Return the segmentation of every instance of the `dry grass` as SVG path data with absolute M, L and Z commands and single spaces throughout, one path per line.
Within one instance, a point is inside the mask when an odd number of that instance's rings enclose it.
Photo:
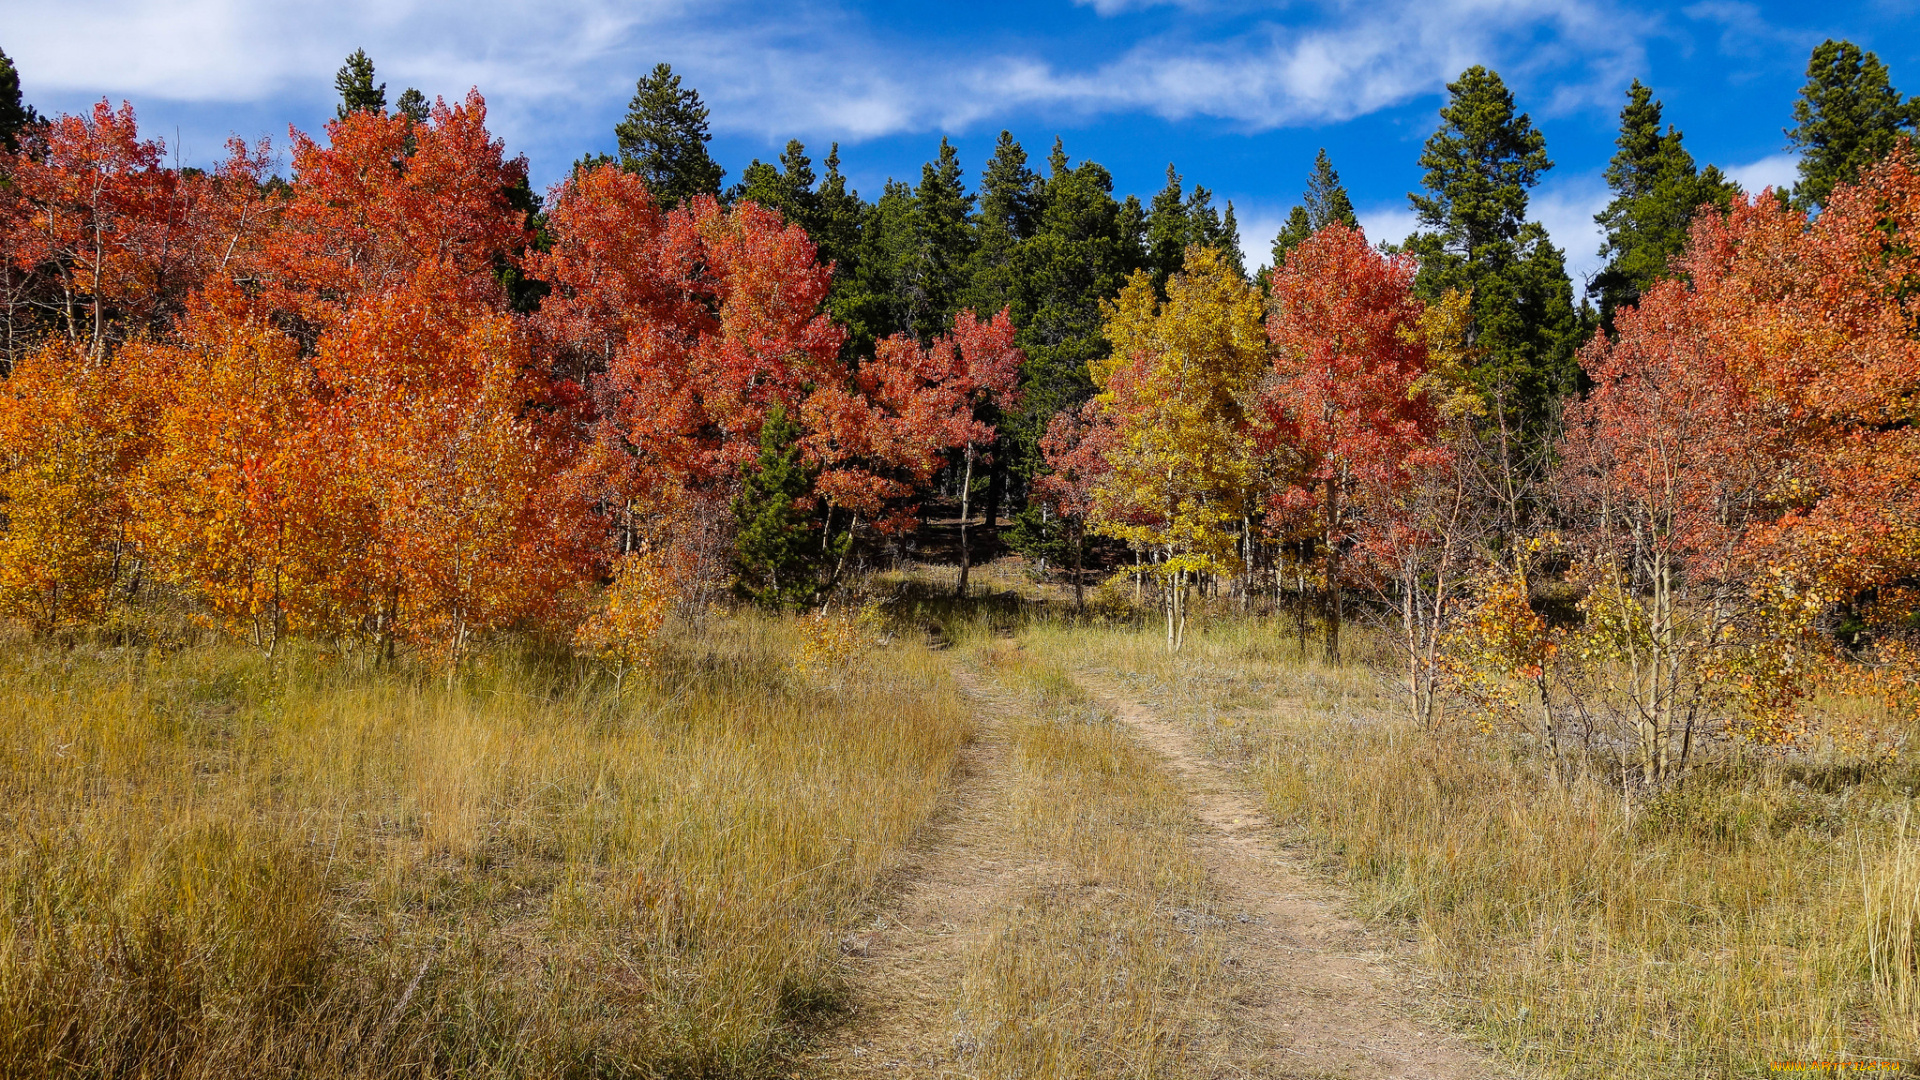
M 1199 1075 L 1193 1056 L 1195 1035 L 1214 1021 L 1221 958 L 1211 888 L 1188 843 L 1192 826 L 1185 798 L 1153 755 L 1136 744 L 1124 726 L 1092 705 L 1056 662 L 992 641 L 975 654 L 988 674 L 1023 697 L 1026 706 L 1010 731 L 1014 772 L 1008 809 L 1014 856 L 1049 868 L 1041 883 L 1023 891 L 991 915 L 991 934 L 970 960 L 957 1005 L 968 1066 L 985 1077 L 1138 1078 Z
M 770 1074 L 790 1055 L 809 1012 L 831 1005 L 840 990 L 833 942 L 868 913 L 875 887 L 930 809 L 969 726 L 942 663 L 921 645 L 900 643 L 861 660 L 861 678 L 834 685 L 792 676 L 793 622 L 744 616 L 679 630 L 653 677 L 616 699 L 609 681 L 585 682 L 570 665 L 504 652 L 451 691 L 438 676 L 352 670 L 310 653 L 269 665 L 234 648 L 196 648 L 157 658 L 83 647 L 64 652 L 10 642 L 0 667 L 0 1076 L 749 1076 Z
M 1913 760 L 1875 768 L 1735 756 L 1642 805 L 1627 804 L 1616 787 L 1589 778 L 1564 787 L 1544 783 L 1537 760 L 1509 742 L 1470 734 L 1429 739 L 1399 720 L 1389 684 L 1362 665 L 1333 668 L 1299 653 L 1284 629 L 1219 620 L 1175 658 L 1147 634 L 1031 625 L 1020 637 L 1027 649 L 1125 673 L 1141 695 L 1204 735 L 1214 752 L 1246 762 L 1274 812 L 1353 893 L 1364 916 L 1416 928 L 1424 959 L 1442 975 L 1455 1020 L 1545 1075 L 1575 1077 L 1766 1076 L 1771 1062 L 1903 1057 L 1919 1046 L 1920 853 L 1903 823 L 1920 782 Z

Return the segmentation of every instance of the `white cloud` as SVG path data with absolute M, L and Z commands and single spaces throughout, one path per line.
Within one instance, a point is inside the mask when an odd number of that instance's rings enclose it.
M 331 105 L 331 77 L 346 52 L 365 46 L 394 95 L 406 84 L 454 97 L 476 84 L 491 96 L 496 130 L 536 154 L 601 138 L 636 77 L 660 59 L 672 62 L 712 105 L 715 130 L 763 137 L 856 140 L 910 131 L 959 130 L 1018 109 L 1071 117 L 1144 112 L 1175 120 L 1211 116 L 1252 130 L 1342 121 L 1437 91 L 1467 64 L 1493 62 L 1517 82 L 1552 83 L 1550 111 L 1618 87 L 1619 72 L 1642 57 L 1639 40 L 1609 0 L 1397 0 L 1282 5 L 1257 15 L 1241 11 L 1225 39 L 1199 40 L 1182 30 L 1136 40 L 1104 55 L 1068 55 L 1074 43 L 1032 38 L 975 50 L 907 39 L 827 0 L 804 0 L 773 16 L 740 0 L 460 0 L 287 0 L 271 5 L 239 0 L 76 0 L 59 5 L 3 0 L 10 48 L 37 103 L 72 108 L 100 95 L 188 103 L 302 102 L 318 110 Z M 1140 5 L 1140 0 L 1089 0 L 1104 15 Z
M 1798 179 L 1799 155 L 1790 153 L 1777 153 L 1746 164 L 1727 167 L 1724 171 L 1748 193 L 1754 195 L 1769 187 L 1782 190 L 1791 188 Z
M 1377 245 L 1383 242 L 1400 244 L 1415 231 L 1418 225 L 1417 216 L 1408 203 L 1403 199 L 1395 203 L 1378 204 L 1366 207 L 1356 207 L 1355 213 L 1365 235 L 1370 242 Z
M 1235 121 L 1254 129 L 1345 120 L 1439 90 L 1449 78 L 1473 63 L 1494 63 L 1519 80 L 1542 75 L 1563 81 L 1549 109 L 1572 107 L 1617 88 L 1627 69 L 1644 59 L 1639 37 L 1620 32 L 1621 21 L 1604 0 L 1561 0 L 1542 4 L 1511 0 L 1400 0 L 1363 6 L 1334 5 L 1326 22 L 1311 27 L 1269 21 L 1226 41 L 1199 43 L 1170 35 L 1149 39 L 1090 71 L 1062 71 L 1045 64 L 1029 70 L 1009 96 L 1023 102 L 1087 111 L 1146 111 L 1172 119 L 1207 116 Z

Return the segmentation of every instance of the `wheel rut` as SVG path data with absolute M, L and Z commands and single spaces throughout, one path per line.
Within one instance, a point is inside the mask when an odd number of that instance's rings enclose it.
M 952 1045 L 954 991 L 963 978 L 968 953 L 987 933 L 990 913 L 1047 869 L 1022 862 L 1008 855 L 1006 797 L 1009 781 L 1008 697 L 972 673 L 956 669 L 958 688 L 978 711 L 978 734 L 958 758 L 948 803 L 937 812 L 910 858 L 898 871 L 905 884 L 895 901 L 868 929 L 843 939 L 839 946 L 853 986 L 847 1012 L 817 1050 L 808 1075 L 820 1077 L 958 1077 Z
M 1193 823 L 1188 841 L 1217 896 L 1210 913 L 1197 913 L 1222 939 L 1223 1013 L 1200 1035 L 1189 1062 L 1208 1077 L 1361 1078 L 1448 1080 L 1515 1075 L 1490 1063 L 1458 1037 L 1419 1016 L 1417 995 L 1375 936 L 1341 910 L 1340 897 L 1300 860 L 1282 849 L 1278 831 L 1235 771 L 1200 752 L 1187 732 L 1138 703 L 1115 679 L 1080 670 L 1072 678 L 1181 784 Z M 997 910 L 1068 873 L 1067 868 L 1020 856 L 1009 809 L 1014 773 L 1010 728 L 1020 715 L 1015 697 L 972 672 L 956 668 L 957 687 L 978 712 L 978 734 L 957 760 L 948 798 L 899 872 L 897 892 L 869 927 L 840 941 L 850 987 L 847 1009 L 802 1063 L 796 1077 L 960 1078 L 976 1076 L 957 1002 L 970 960 L 988 943 Z
M 1242 913 L 1226 923 L 1237 974 L 1231 1023 L 1245 1074 L 1284 1077 L 1364 1077 L 1388 1080 L 1449 1080 L 1512 1075 L 1486 1061 L 1457 1036 L 1416 1018 L 1411 993 L 1371 933 L 1340 910 L 1338 897 L 1299 860 L 1282 849 L 1278 830 L 1238 776 L 1200 751 L 1185 731 L 1141 705 L 1112 679 L 1082 670 L 1073 676 L 1105 708 L 1129 726 L 1141 743 L 1156 752 L 1186 785 L 1189 804 L 1197 822 L 1193 843 L 1219 894 L 1220 908 Z

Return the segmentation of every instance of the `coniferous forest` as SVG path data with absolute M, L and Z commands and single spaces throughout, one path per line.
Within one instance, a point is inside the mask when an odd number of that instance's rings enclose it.
M 1208 783 L 1248 806 L 1354 935 L 1377 934 L 1398 1048 L 1431 1055 L 1437 1075 L 1766 1075 L 1785 1061 L 1908 1070 L 1920 1036 L 1920 860 L 1909 821 L 1920 761 L 1920 107 L 1873 52 L 1828 39 L 1780 116 L 1800 165 L 1793 187 L 1750 192 L 1690 152 L 1653 88 L 1634 80 L 1620 101 L 1599 273 L 1578 283 L 1528 201 L 1554 164 L 1544 136 L 1497 72 L 1474 65 L 1451 81 L 1419 156 L 1411 236 L 1368 236 L 1325 149 L 1266 255 L 1249 260 L 1234 207 L 1171 163 L 1159 192 L 1123 193 L 1102 165 L 1001 135 L 989 160 L 966 163 L 944 138 L 917 175 L 854 191 L 839 148 L 801 145 L 731 175 L 711 156 L 708 106 L 666 63 L 639 77 L 612 154 L 585 155 L 546 192 L 489 126 L 484 87 L 451 99 L 388 89 L 365 51 L 346 58 L 325 130 L 230 144 L 212 168 L 181 166 L 125 103 L 42 116 L 0 53 L 0 617 L 7 621 L 0 875 L 0 1076 L 320 1075 L 843 1076 L 903 1068 L 997 1076 L 1287 1075 L 1263 1051 L 1282 1029 L 1325 1075 L 1388 1075 L 1378 1059 L 1312 1042 L 1255 1004 L 1323 992 L 1267 982 L 1249 926 L 1273 926 L 1206 846 Z M 940 867 L 985 851 L 1020 869 L 968 914 L 946 911 Z M 980 930 L 919 975 L 915 918 Z

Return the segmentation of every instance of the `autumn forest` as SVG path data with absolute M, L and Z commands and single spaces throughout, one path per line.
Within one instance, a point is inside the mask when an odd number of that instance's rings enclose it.
M 1753 192 L 1693 157 L 1647 85 L 1624 94 L 1598 273 L 1581 283 L 1529 208 L 1549 147 L 1499 73 L 1475 65 L 1446 85 L 1406 237 L 1367 236 L 1325 150 L 1267 257 L 1247 259 L 1234 207 L 1176 170 L 1143 198 L 1056 140 L 1041 162 L 1006 133 L 972 182 L 947 140 L 918 176 L 865 197 L 799 142 L 730 178 L 709 153 L 707 105 L 666 63 L 639 79 L 613 155 L 586 155 L 546 192 L 489 127 L 486 97 L 388 93 L 366 52 L 347 57 L 325 130 L 230 144 L 216 167 L 181 166 L 124 102 L 41 116 L 0 53 L 0 728 L 0 1076 L 1765 1076 L 1785 1062 L 1852 1061 L 1911 1071 L 1920 1019 L 1920 491 L 1920 110 L 1874 53 L 1831 39 L 1813 50 L 1799 99 L 1779 104 L 1800 182 Z M 1223 841 L 1253 820 L 1272 866 Z

